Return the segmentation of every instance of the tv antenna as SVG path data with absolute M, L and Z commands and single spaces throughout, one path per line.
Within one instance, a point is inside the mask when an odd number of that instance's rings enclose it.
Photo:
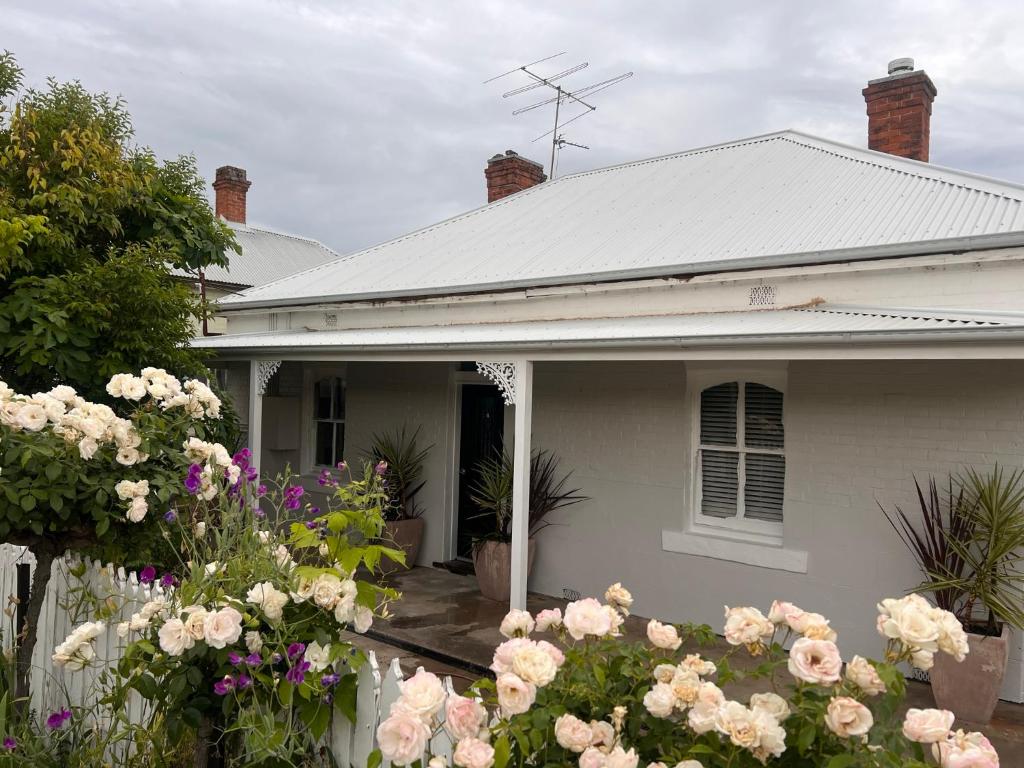
M 590 62 L 584 62 L 545 77 L 531 69 L 542 63 L 563 56 L 567 52 L 561 52 L 513 69 L 484 81 L 484 85 L 520 72 L 528 76 L 531 81 L 526 85 L 512 89 L 501 95 L 503 99 L 517 96 L 537 88 L 548 88 L 555 91 L 555 95 L 513 111 L 513 117 L 554 104 L 554 121 L 552 129 L 535 138 L 534 143 L 551 135 L 550 179 L 555 177 L 557 151 L 567 146 L 589 150 L 588 146 L 568 141 L 559 129 L 596 111 L 597 107 L 588 101 L 591 96 L 633 76 L 634 72 L 629 72 L 573 90 L 567 88 L 559 81 L 588 67 Z M 563 120 L 562 108 L 564 104 L 567 109 L 582 108 L 578 113 L 568 119 Z

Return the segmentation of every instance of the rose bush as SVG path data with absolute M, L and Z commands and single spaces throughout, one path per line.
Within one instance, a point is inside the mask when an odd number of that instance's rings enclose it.
M 497 679 L 478 681 L 465 695 L 443 698 L 440 680 L 421 669 L 409 683 L 378 730 L 380 757 L 403 766 L 425 758 L 433 768 L 445 763 L 428 752 L 432 736 L 444 727 L 455 745 L 453 763 L 460 768 L 577 765 L 582 768 L 757 768 L 761 766 L 835 768 L 870 765 L 879 768 L 999 768 L 998 756 L 983 734 L 953 730 L 953 714 L 938 710 L 910 710 L 903 719 L 898 716 L 906 685 L 900 664 L 929 665 L 936 651 L 962 658 L 967 648 L 958 624 L 916 595 L 879 603 L 878 631 L 886 641 L 883 660 L 874 662 L 855 655 L 844 667 L 834 631 L 825 617 L 779 601 L 766 614 L 753 607 L 726 608 L 724 634 L 731 649 L 714 661 L 681 648 L 714 641 L 711 627 L 648 622 L 645 642 L 626 640 L 621 628 L 633 598 L 619 583 L 606 593 L 606 604 L 590 597 L 570 603 L 563 613 L 549 609 L 535 616 L 513 610 L 501 624 L 506 640 L 495 650 L 492 667 Z M 768 689 L 740 701 L 729 694 L 740 678 L 763 680 Z M 738 653 L 753 659 L 745 672 L 733 667 Z
M 332 479 L 327 503 L 321 509 L 304 500 L 303 488 L 284 479 L 271 489 L 261 482 L 247 449 L 230 456 L 221 445 L 191 438 L 184 445 L 190 463 L 177 477 L 182 493 L 160 520 L 164 536 L 181 541 L 180 564 L 159 578 L 166 594 L 155 596 L 128 620 L 111 627 L 94 621 L 80 626 L 53 653 L 53 663 L 75 670 L 88 665 L 94 656 L 93 641 L 103 631 L 115 631 L 129 643 L 118 665 L 118 678 L 103 700 L 114 712 L 122 708 L 132 690 L 139 692 L 151 705 L 153 727 L 165 728 L 171 746 L 198 742 L 197 750 L 218 748 L 232 765 L 298 765 L 322 748 L 322 739 L 335 713 L 355 719 L 356 671 L 365 658 L 342 634 L 346 631 L 366 632 L 375 616 L 383 614 L 397 593 L 355 575 L 358 570 L 371 575 L 384 556 L 401 561 L 402 552 L 377 545 L 384 524 L 380 509 L 387 496 L 379 475 L 369 465 L 356 477 Z M 155 568 L 143 577 L 155 581 Z

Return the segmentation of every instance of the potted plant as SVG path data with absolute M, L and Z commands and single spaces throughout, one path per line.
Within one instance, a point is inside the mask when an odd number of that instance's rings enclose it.
M 487 598 L 498 601 L 507 601 L 510 596 L 513 475 L 512 458 L 504 452 L 480 462 L 476 467 L 477 479 L 471 491 L 471 499 L 483 511 L 478 517 L 494 518 L 493 531 L 473 542 L 473 563 L 481 593 Z M 532 453 L 530 464 L 528 542 L 528 573 L 532 570 L 536 549 L 534 534 L 552 524 L 546 519 L 551 512 L 583 501 L 589 498 L 579 494 L 579 488 L 567 488 L 571 472 L 563 475 L 558 472 L 559 458 L 548 450 L 537 450 Z
M 411 568 L 416 563 L 424 532 L 423 508 L 415 499 L 426 483 L 422 478 L 425 459 L 433 446 L 420 447 L 420 426 L 410 432 L 405 424 L 395 431 L 374 434 L 369 455 L 382 473 L 388 495 L 383 511 L 386 537 L 406 554 L 406 567 Z
M 966 720 L 987 724 L 995 708 L 1007 665 L 1010 627 L 1024 628 L 1024 582 L 1018 568 L 1024 554 L 1024 471 L 1007 472 L 998 467 L 983 475 L 970 468 L 959 478 L 950 478 L 945 493 L 941 496 L 933 478 L 926 494 L 916 482 L 922 523 L 917 527 L 899 507 L 887 517 L 914 557 L 926 578 L 919 588 L 930 592 L 939 608 L 952 612 L 968 634 L 968 655 L 960 662 L 945 654 L 938 654 L 930 674 L 936 704 Z

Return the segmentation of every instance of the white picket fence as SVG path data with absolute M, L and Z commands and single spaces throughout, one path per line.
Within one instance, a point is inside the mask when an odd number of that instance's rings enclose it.
M 97 694 L 99 677 L 104 670 L 115 668 L 128 642 L 117 637 L 114 625 L 128 619 L 152 598 L 164 592 L 159 586 L 148 587 L 139 584 L 134 573 L 128 574 L 121 568 L 96 562 L 84 564 L 64 559 L 55 562 L 40 619 L 34 652 L 31 683 L 32 708 L 42 715 L 65 706 L 88 707 Z M 377 745 L 375 735 L 380 720 L 387 715 L 398 696 L 403 675 L 397 658 L 382 672 L 374 653 L 370 650 L 367 661 L 358 671 L 358 680 L 355 723 L 336 713 L 327 738 L 327 746 L 339 766 L 362 768 Z M 75 626 L 93 618 L 91 600 L 107 600 L 112 595 L 116 596 L 115 614 L 108 620 L 108 630 L 96 640 L 96 662 L 83 670 L 74 672 L 53 666 L 51 657 L 54 647 L 65 639 Z M 17 595 L 17 564 L 27 564 L 34 573 L 35 558 L 24 548 L 3 544 L 0 548 L 0 601 L 7 607 L 9 596 Z M 453 746 L 445 731 L 441 728 L 428 747 L 432 754 L 445 756 L 449 765 Z M 133 691 L 126 713 L 133 722 L 144 722 L 149 714 L 145 700 Z M 14 618 L 4 617 L 3 650 L 10 650 L 16 631 Z M 444 678 L 446 692 L 453 693 L 451 678 Z

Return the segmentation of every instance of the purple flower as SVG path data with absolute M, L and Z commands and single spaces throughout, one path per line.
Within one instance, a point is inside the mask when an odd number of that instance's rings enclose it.
M 148 585 L 153 583 L 156 577 L 156 568 L 152 565 L 147 565 L 139 574 L 138 579 L 140 584 Z
M 318 526 L 318 522 L 313 520 L 309 520 L 311 521 L 306 521 L 305 526 L 308 530 L 315 530 Z
M 271 658 L 271 663 L 276 665 L 282 661 L 283 657 L 280 653 L 275 652 Z
M 231 692 L 234 688 L 235 682 L 231 676 L 226 676 L 214 684 L 214 691 L 216 695 L 224 696 Z
M 290 644 L 287 650 L 288 658 L 291 660 L 301 655 L 305 652 L 306 648 L 305 644 L 300 642 Z
M 286 674 L 286 679 L 297 686 L 305 681 L 305 674 L 311 666 L 311 662 L 301 660 L 290 668 Z
M 236 652 L 233 651 L 228 653 L 228 660 L 231 665 L 235 666 L 239 666 L 243 661 L 243 657 Z
M 343 472 L 347 470 L 347 462 L 343 460 L 339 462 L 338 461 L 337 468 L 338 470 Z
M 17 741 L 12 737 L 8 736 L 3 739 L 3 748 L 9 751 L 14 751 L 17 747 Z
M 168 523 L 173 523 L 177 521 L 177 515 L 174 509 L 168 509 L 164 516 L 164 520 Z
M 336 673 L 330 673 L 322 676 L 321 681 L 321 685 L 324 687 L 331 687 L 337 684 L 340 680 L 340 675 Z
M 290 510 L 298 510 L 301 506 L 301 502 L 300 500 L 305 490 L 300 486 L 289 486 L 284 493 L 284 506 Z
M 168 572 L 163 575 L 160 580 L 160 586 L 166 589 L 177 586 L 178 582 L 177 578 L 172 574 Z
M 252 653 L 245 658 L 245 663 L 249 666 L 257 666 L 262 663 L 262 659 L 259 653 Z
M 326 705 L 330 705 L 334 702 L 334 697 L 332 693 L 328 692 L 322 696 L 322 700 Z
M 263 519 L 266 514 L 262 509 L 256 508 L 253 512 L 254 516 L 258 519 Z
M 249 466 L 244 471 L 246 479 L 250 482 L 255 482 L 259 476 L 258 472 L 255 467 Z
M 387 472 L 388 466 L 387 462 L 381 460 L 375 465 L 374 469 L 374 473 L 378 476 L 382 476 Z
M 248 676 L 242 672 L 237 679 L 236 686 L 238 690 L 244 690 L 252 685 L 252 679 Z
M 198 464 L 192 464 L 185 479 L 184 484 L 186 489 L 189 493 L 194 495 L 199 491 L 201 484 L 202 467 Z
M 46 726 L 51 730 L 56 730 L 61 728 L 65 723 L 71 719 L 72 715 L 71 711 L 65 708 L 50 714 L 47 719 Z
M 311 507 L 309 511 L 313 515 L 319 515 L 320 511 L 319 507 L 313 506 L 315 507 Z
M 235 454 L 232 459 L 232 463 L 243 469 L 247 468 L 252 457 L 251 451 L 247 448 L 243 448 Z
M 317 481 L 319 486 L 324 486 L 329 484 L 332 480 L 331 473 L 329 469 L 323 469 L 320 474 Z
M 257 488 L 256 495 L 257 493 L 257 497 L 262 497 L 266 495 L 268 491 L 266 485 L 260 484 Z

